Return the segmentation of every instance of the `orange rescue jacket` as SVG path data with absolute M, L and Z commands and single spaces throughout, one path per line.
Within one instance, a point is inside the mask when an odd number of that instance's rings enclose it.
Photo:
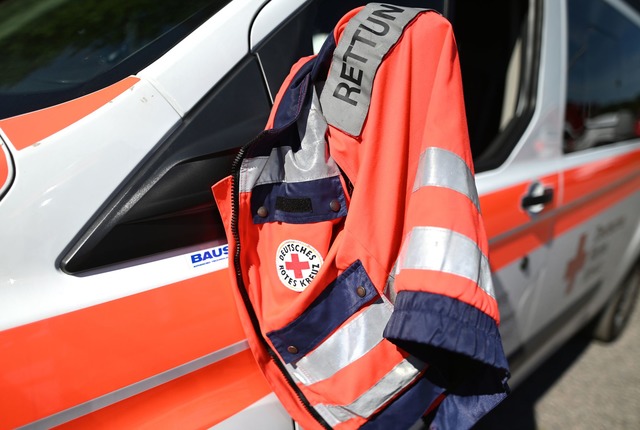
M 457 51 L 450 24 L 436 12 L 373 3 L 349 13 L 341 20 L 317 56 L 304 58 L 295 64 L 278 93 L 266 130 L 240 151 L 231 176 L 212 187 L 228 233 L 231 272 L 239 310 L 251 348 L 270 385 L 290 414 L 304 429 L 407 428 L 426 414 L 434 428 L 467 429 L 506 396 L 508 369 L 498 329 L 499 318 L 488 261 L 488 247 L 475 186 L 465 118 Z

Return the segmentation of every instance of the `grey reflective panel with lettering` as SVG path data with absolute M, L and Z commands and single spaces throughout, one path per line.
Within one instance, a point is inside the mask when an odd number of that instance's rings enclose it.
M 353 136 L 359 135 L 368 113 L 374 78 L 383 58 L 399 39 L 404 29 L 422 9 L 405 8 L 391 5 L 369 4 L 353 18 L 349 22 L 335 50 L 330 71 L 320 99 L 324 114 L 328 123 Z
M 564 134 L 564 151 L 569 152 L 587 149 L 634 138 L 640 136 L 640 30 L 631 20 L 609 4 L 601 0 L 569 0 L 568 5 L 569 16 L 568 65 L 568 79 Z

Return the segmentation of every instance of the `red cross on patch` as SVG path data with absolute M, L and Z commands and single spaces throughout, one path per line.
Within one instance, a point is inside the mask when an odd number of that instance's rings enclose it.
M 294 277 L 298 279 L 303 277 L 303 273 L 302 270 L 307 270 L 311 268 L 308 261 L 299 261 L 299 255 L 292 253 L 290 262 L 285 262 L 286 269 L 294 271 Z
M 572 291 L 576 279 L 578 274 L 585 265 L 587 255 L 585 251 L 586 239 L 588 237 L 584 233 L 580 238 L 577 252 L 574 258 L 568 262 L 564 277 L 568 282 L 565 293 L 568 294 Z
M 289 239 L 281 242 L 276 251 L 275 260 L 275 272 L 283 286 L 297 292 L 303 292 L 319 273 L 323 263 L 323 256 L 310 244 L 299 240 Z

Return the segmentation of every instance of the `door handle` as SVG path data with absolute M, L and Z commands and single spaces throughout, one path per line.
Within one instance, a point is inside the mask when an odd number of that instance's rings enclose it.
M 522 198 L 521 203 L 522 208 L 528 212 L 534 214 L 541 212 L 545 206 L 553 201 L 554 193 L 554 189 L 550 187 L 545 187 L 537 181 L 531 185 L 527 194 Z

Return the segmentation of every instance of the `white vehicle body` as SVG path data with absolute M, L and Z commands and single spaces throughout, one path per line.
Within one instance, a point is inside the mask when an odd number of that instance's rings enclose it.
M 234 150 L 264 125 L 270 102 L 296 54 L 287 48 L 302 16 L 314 18 L 315 0 L 232 0 L 147 66 L 87 96 L 0 120 L 0 429 L 18 428 L 238 428 L 291 429 L 294 425 L 266 384 L 249 351 L 237 317 L 226 272 L 228 251 L 223 236 L 202 234 L 202 241 L 182 242 L 181 223 L 194 213 L 214 212 L 213 203 L 204 211 L 194 191 L 194 203 L 174 206 L 177 184 L 179 195 L 213 166 L 209 184 L 224 176 Z M 478 157 L 477 183 L 491 248 L 491 262 L 502 317 L 501 330 L 515 385 L 610 302 L 640 256 L 640 138 L 615 135 L 615 141 L 567 150 L 564 136 L 570 57 L 567 1 L 529 0 L 522 6 L 522 32 L 515 35 L 504 69 L 497 134 Z M 640 13 L 620 0 L 592 0 L 603 4 L 640 29 Z M 165 245 L 164 228 L 177 229 L 172 244 Z M 140 246 L 139 234 L 150 244 Z M 465 74 L 464 44 L 460 44 Z

